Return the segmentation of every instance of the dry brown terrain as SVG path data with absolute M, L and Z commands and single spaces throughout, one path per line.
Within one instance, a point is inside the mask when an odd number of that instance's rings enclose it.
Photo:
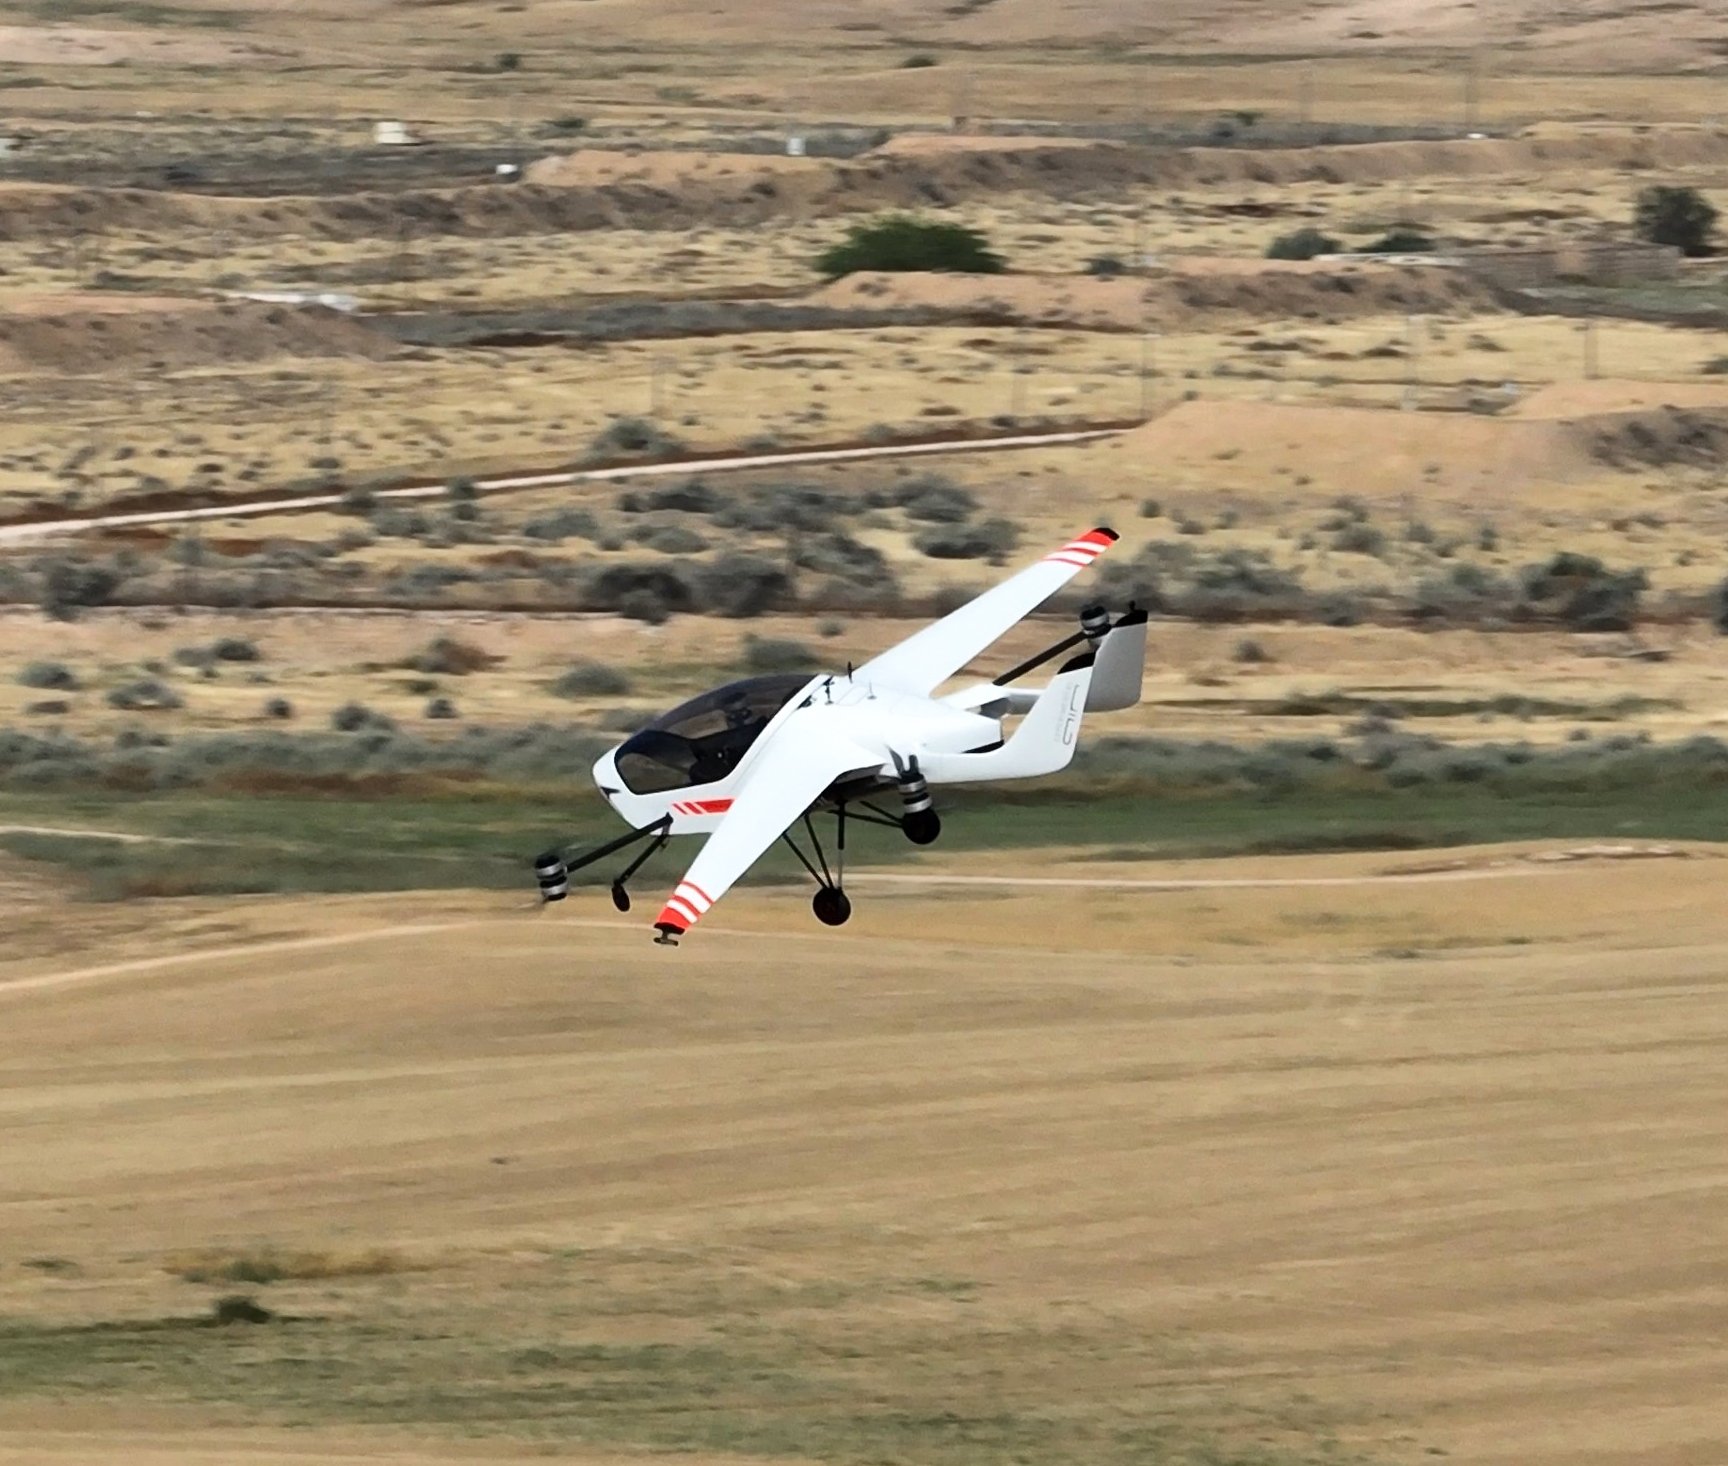
M 615 1461 L 630 1445 L 677 1438 L 704 1460 L 747 1458 L 788 1428 L 841 1460 L 881 1447 L 883 1411 L 904 1410 L 903 1459 L 996 1460 L 994 1439 L 1030 1460 L 1117 1459 L 1196 1430 L 1229 1460 L 1454 1459 L 1480 1466 L 1708 1466 L 1726 1453 L 1713 1231 L 1727 1134 L 1718 860 L 1537 860 L 1469 851 L 1431 882 L 1385 883 L 1410 857 L 1280 860 L 1178 869 L 1038 862 L 1039 876 L 1219 881 L 1190 890 L 915 887 L 859 881 L 860 913 L 844 934 L 818 932 L 795 893 L 739 892 L 676 954 L 652 948 L 641 925 L 581 910 L 528 921 L 496 898 L 260 900 L 87 909 L 56 905 L 17 872 L 0 994 L 0 1105 L 9 1135 L 0 1222 L 1 1349 L 30 1329 L 102 1324 L 102 1353 L 66 1355 L 60 1385 L 0 1378 L 0 1460 L 22 1462 L 526 1459 L 528 1452 Z M 199 1335 L 127 1327 L 196 1314 L 221 1289 L 177 1277 L 243 1256 L 283 1258 L 290 1280 L 245 1290 L 299 1321 Z M 413 1390 L 416 1370 L 480 1409 L 503 1358 L 539 1371 L 517 1414 L 463 1425 Z M 68 1411 L 49 1396 L 96 1380 L 102 1398 Z M 324 1391 L 294 1382 L 307 1367 L 338 1369 Z

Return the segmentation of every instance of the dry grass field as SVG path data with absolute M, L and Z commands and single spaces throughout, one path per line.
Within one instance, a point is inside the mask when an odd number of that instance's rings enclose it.
M 872 617 L 836 618 L 820 632 L 804 617 L 766 616 L 742 622 L 689 616 L 660 628 L 609 615 L 547 616 L 486 613 L 278 613 L 165 615 L 108 610 L 50 630 L 24 612 L 0 618 L 0 724 L 108 740 L 132 728 L 171 733 L 326 728 L 335 709 L 356 701 L 428 736 L 458 734 L 465 723 L 489 727 L 580 722 L 617 731 L 749 667 L 751 642 L 795 643 L 832 670 L 864 660 L 915 629 L 915 621 Z M 1646 733 L 1663 741 L 1728 731 L 1728 682 L 1717 632 L 1694 626 L 1652 628 L 1638 637 L 1580 637 L 1557 631 L 1490 632 L 1288 625 L 1202 626 L 1171 620 L 1154 626 L 1143 706 L 1096 720 L 1094 733 L 1251 742 L 1278 737 L 1335 737 L 1376 708 L 1412 708 L 1411 726 L 1461 744 L 1515 738 L 1549 746 L 1582 728 L 1599 735 Z M 1067 622 L 1051 618 L 1021 626 L 975 665 L 988 677 L 1064 633 Z M 427 674 L 411 665 L 442 634 L 497 660 L 483 671 Z M 142 712 L 111 707 L 106 694 L 151 675 L 161 676 L 183 701 L 181 708 Z M 72 690 L 34 689 L 15 679 L 47 640 L 79 684 Z M 573 666 L 597 664 L 615 669 L 622 691 L 559 695 L 557 680 Z M 258 662 L 212 664 L 175 657 L 238 635 L 257 648 Z M 460 719 L 443 730 L 424 713 L 434 695 L 452 700 Z M 269 715 L 266 703 L 286 697 L 294 715 L 285 725 Z M 53 717 L 30 711 L 44 698 L 65 704 Z
M 844 934 L 815 931 L 799 895 L 744 891 L 681 952 L 653 949 L 639 927 L 581 910 L 531 921 L 496 898 L 192 901 L 145 908 L 63 906 L 22 867 L 8 872 L 10 940 L 0 975 L 0 1104 L 8 1134 L 0 1236 L 0 1461 L 631 1460 L 658 1448 L 696 1459 L 1269 1463 L 1467 1461 L 1485 1466 L 1707 1466 L 1728 1451 L 1720 1393 L 1720 1287 L 1712 1264 L 1728 1094 L 1716 1056 L 1724 1039 L 1718 859 L 1704 849 L 1661 860 L 1545 860 L 1504 848 L 1463 854 L 1425 882 L 1382 879 L 1432 861 L 1365 856 L 1170 868 L 1036 861 L 1038 877 L 1077 875 L 1105 886 L 1013 885 L 1025 859 L 967 864 L 1009 881 L 994 889 L 858 882 L 859 916 Z M 266 1324 L 205 1325 L 214 1298 L 240 1292 L 276 1315 Z
M 1728 210 L 1724 7 L 1608 0 L 865 0 L 19 0 L 0 26 L 0 1466 L 519 1462 L 981 1466 L 1720 1466 L 1728 1457 L 1719 1231 L 1728 1127 L 1721 824 L 1727 817 L 1727 276 L 1719 258 L 1598 267 L 1648 184 L 1692 186 Z M 676 953 L 651 946 L 644 908 L 676 862 L 650 867 L 625 918 L 593 887 L 536 916 L 525 860 L 547 844 L 617 833 L 584 777 L 595 752 L 686 695 L 744 673 L 856 663 L 1083 526 L 1122 532 L 1107 564 L 977 664 L 987 676 L 1068 631 L 1081 594 L 1155 607 L 1145 704 L 1095 723 L 1073 768 L 1038 787 L 953 797 L 935 850 L 861 831 L 847 928 L 821 929 L 777 850 Z M 981 230 L 1006 273 L 823 276 L 816 257 L 872 215 L 907 210 Z M 1072 445 L 702 474 L 663 458 L 1001 435 L 1084 424 L 1121 430 Z M 31 536 L 62 516 L 195 505 L 223 518 Z M 1345 260 L 1268 261 L 1274 242 L 1304 228 L 1332 238 Z M 1550 251 L 1524 294 L 1471 251 Z M 1361 253 L 1413 227 L 1441 256 L 1369 264 Z M 466 478 L 570 468 L 569 481 L 493 493 Z M 228 513 L 314 490 L 342 498 L 310 512 Z M 328 291 L 353 313 L 246 295 Z M 397 118 L 417 145 L 374 143 Z

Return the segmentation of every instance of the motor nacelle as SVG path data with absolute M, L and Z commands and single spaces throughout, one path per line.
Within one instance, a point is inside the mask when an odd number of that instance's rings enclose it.
M 561 856 L 556 851 L 543 853 L 535 862 L 535 874 L 543 902 L 552 902 L 564 900 L 569 893 L 568 870 Z
M 934 808 L 927 781 L 919 770 L 916 758 L 911 758 L 898 771 L 898 783 L 903 803 L 902 830 L 913 844 L 929 845 L 938 838 L 941 828 L 940 819 Z

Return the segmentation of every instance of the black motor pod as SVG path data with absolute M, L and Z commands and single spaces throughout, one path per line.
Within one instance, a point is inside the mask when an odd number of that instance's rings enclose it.
M 940 832 L 940 820 L 933 808 L 927 782 L 920 772 L 915 759 L 909 761 L 899 774 L 898 783 L 904 806 L 902 828 L 908 839 L 917 845 L 933 844 Z
M 535 872 L 542 899 L 548 902 L 564 900 L 569 890 L 567 868 L 558 852 L 548 852 L 538 857 L 535 862 Z
M 1082 608 L 1080 615 L 1081 629 L 1091 646 L 1096 649 L 1111 629 L 1111 621 L 1108 611 L 1101 605 L 1093 604 Z

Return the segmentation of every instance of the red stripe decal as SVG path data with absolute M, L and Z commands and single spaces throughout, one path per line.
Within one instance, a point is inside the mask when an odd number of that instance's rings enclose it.
M 692 923 L 692 919 L 684 917 L 669 904 L 661 912 L 655 922 L 655 926 L 669 926 L 681 931 L 687 930 Z
M 666 909 L 675 910 L 690 923 L 698 921 L 702 914 L 689 901 L 684 898 L 675 895 L 668 898 Z
M 1079 538 L 1080 542 L 1098 545 L 1100 552 L 1115 542 L 1115 537 L 1101 530 L 1094 530 Z
M 733 801 L 730 797 L 703 801 L 693 802 L 690 807 L 694 812 L 705 814 L 717 814 L 726 812 L 733 806 Z
M 680 883 L 680 888 L 687 888 L 711 906 L 715 901 L 703 889 L 692 881 L 686 879 Z
M 1073 557 L 1060 553 L 1044 556 L 1044 563 L 1057 563 L 1079 568 L 1087 568 L 1092 560 L 1085 558 Z

